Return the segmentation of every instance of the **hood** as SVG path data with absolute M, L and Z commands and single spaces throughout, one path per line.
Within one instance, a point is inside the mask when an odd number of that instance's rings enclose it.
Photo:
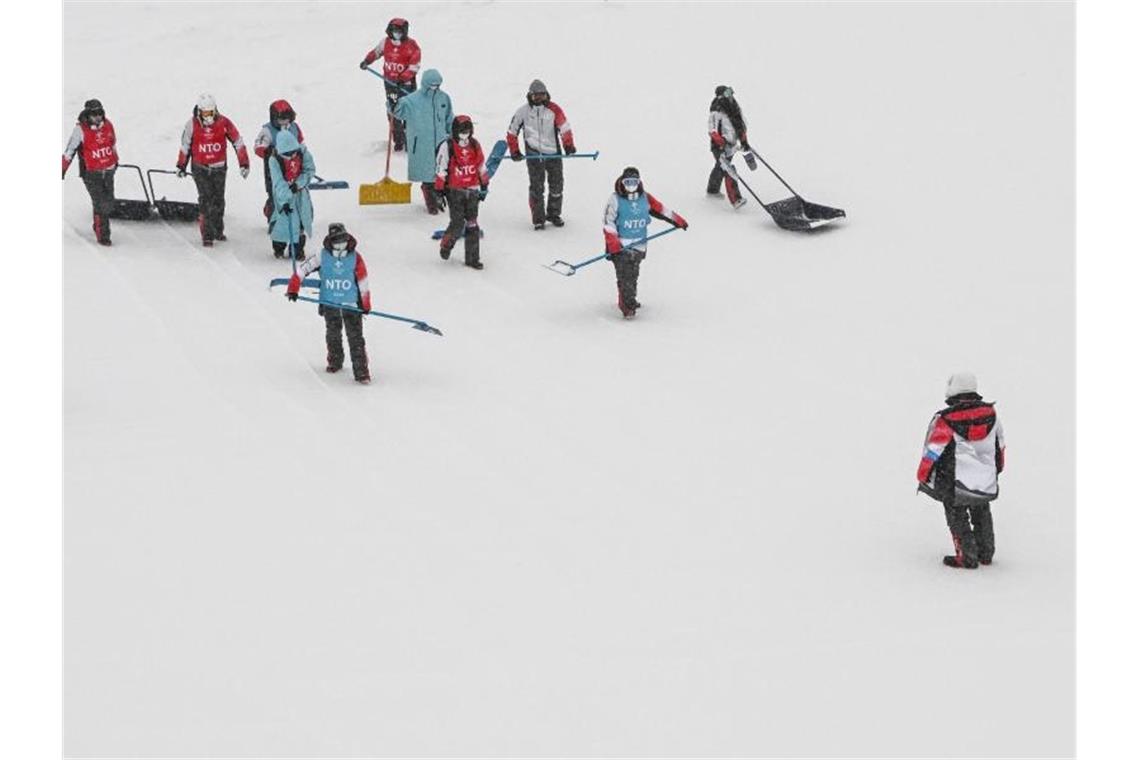
M 357 242 L 354 236 L 350 233 L 348 233 L 348 250 L 351 252 L 355 252 L 357 246 Z M 323 249 L 331 251 L 332 249 L 330 238 L 327 234 L 322 242 Z
M 296 138 L 290 130 L 280 130 L 275 140 L 275 151 L 279 154 L 283 154 L 298 150 L 300 145 Z
M 424 87 L 437 86 L 441 85 L 443 80 L 442 75 L 435 69 L 429 69 L 424 72 L 421 80 Z

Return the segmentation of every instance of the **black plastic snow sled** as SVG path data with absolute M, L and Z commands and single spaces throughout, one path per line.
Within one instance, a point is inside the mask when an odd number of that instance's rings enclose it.
M 143 221 L 151 219 L 157 214 L 148 196 L 141 168 L 137 165 L 125 164 L 119 164 L 120 169 L 133 169 L 138 175 L 144 196 L 144 200 L 115 198 L 113 209 L 110 214 L 112 219 Z
M 153 174 L 162 174 L 177 175 L 176 171 L 160 169 L 148 169 L 146 173 L 152 202 L 159 217 L 166 221 L 177 221 L 194 222 L 198 220 L 199 214 L 199 203 L 167 200 L 165 196 L 159 200 L 153 188 Z
M 845 210 L 807 201 L 801 196 L 755 151 L 750 152 L 792 193 L 791 197 L 765 204 L 740 176 L 733 165 L 722 157 L 721 164 L 726 173 L 741 184 L 758 203 L 769 213 L 780 228 L 793 231 L 810 231 L 824 226 L 837 219 L 846 217 Z M 748 161 L 751 168 L 752 162 Z

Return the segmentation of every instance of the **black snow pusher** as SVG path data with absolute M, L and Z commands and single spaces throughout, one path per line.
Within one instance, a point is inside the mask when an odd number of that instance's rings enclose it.
M 826 225 L 835 220 L 846 217 L 845 210 L 810 202 L 803 198 L 761 157 L 752 150 L 751 155 L 758 159 L 792 195 L 786 198 L 769 203 L 762 201 L 752 189 L 740 176 L 733 165 L 722 157 L 721 165 L 725 172 L 744 187 L 749 193 L 772 217 L 780 228 L 795 231 L 810 231 Z M 745 154 L 745 158 L 750 167 L 755 165 L 749 154 Z
M 179 221 L 194 222 L 198 220 L 199 214 L 199 204 L 195 202 L 168 200 L 165 196 L 158 198 L 153 186 L 153 174 L 177 175 L 176 171 L 160 169 L 148 169 L 146 173 L 151 197 L 158 216 L 165 221 Z
M 133 170 L 137 173 L 144 196 L 144 200 L 115 198 L 114 207 L 110 214 L 111 219 L 132 220 L 149 220 L 157 214 L 150 200 L 140 166 L 127 164 L 119 164 L 119 168 Z

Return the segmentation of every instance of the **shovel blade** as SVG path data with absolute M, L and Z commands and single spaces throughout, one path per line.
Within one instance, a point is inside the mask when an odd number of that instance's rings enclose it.
M 386 176 L 377 183 L 359 185 L 359 205 L 398 204 L 409 204 L 411 200 L 411 183 L 398 182 Z

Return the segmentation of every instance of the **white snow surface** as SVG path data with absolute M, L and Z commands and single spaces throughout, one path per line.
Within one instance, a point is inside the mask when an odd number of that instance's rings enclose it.
M 273 98 L 292 101 L 322 177 L 351 181 L 353 190 L 314 193 L 317 229 L 345 221 L 369 264 L 375 307 L 428 320 L 446 333 L 439 339 L 387 320 L 365 320 L 373 385 L 324 374 L 323 320 L 265 286 L 290 268 L 272 257 L 263 219 L 261 165 L 243 182 L 230 155 L 225 242 L 203 250 L 193 224 L 115 222 L 113 248 L 93 245 L 88 198 L 73 169 L 64 190 L 66 752 L 70 757 L 227 756 L 1070 756 L 1074 750 L 1074 498 L 1073 7 L 1067 4 L 472 4 L 65 4 L 62 146 L 86 97 L 101 97 L 118 132 L 121 161 L 171 169 L 196 95 L 208 90 L 251 145 Z M 484 272 L 440 260 L 423 205 L 358 206 L 355 187 L 383 174 L 382 89 L 356 65 L 393 15 L 407 16 L 425 57 L 489 151 L 536 76 L 568 112 L 581 151 L 601 150 L 598 161 L 566 161 L 565 228 L 531 231 L 523 167 L 505 162 L 482 209 Z M 949 373 L 972 369 L 1007 429 L 1010 462 L 995 509 L 996 564 L 970 573 L 941 566 L 951 544 L 940 506 L 913 493 L 921 440 Z M 813 235 L 780 231 L 754 200 L 739 211 L 706 196 L 708 102 L 719 83 L 734 86 L 756 147 L 806 199 L 847 209 L 850 218 Z M 691 229 L 653 242 L 642 269 L 637 320 L 622 321 L 608 262 L 563 279 L 539 265 L 601 251 L 601 211 L 623 166 L 640 166 L 647 189 L 690 220 Z M 164 177 L 158 194 L 194 200 L 192 183 Z M 736 161 L 766 201 L 784 196 Z M 117 178 L 119 197 L 142 197 L 125 170 Z

